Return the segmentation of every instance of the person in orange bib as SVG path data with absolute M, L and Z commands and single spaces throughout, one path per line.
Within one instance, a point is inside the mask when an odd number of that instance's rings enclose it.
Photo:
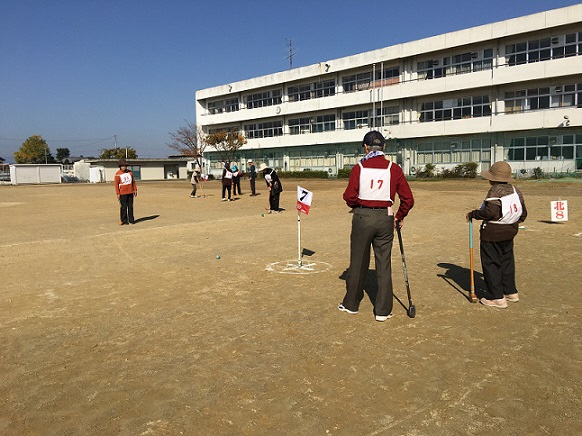
M 119 169 L 114 176 L 114 185 L 117 197 L 120 204 L 120 218 L 119 225 L 134 224 L 133 200 L 135 195 L 137 197 L 137 187 L 133 173 L 128 168 L 129 165 L 125 159 L 120 159 L 118 162 Z

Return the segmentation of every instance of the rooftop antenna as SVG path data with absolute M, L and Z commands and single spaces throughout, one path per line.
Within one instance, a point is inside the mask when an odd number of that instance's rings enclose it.
M 291 70 L 293 67 L 293 57 L 297 52 L 293 50 L 292 41 L 291 39 L 287 39 L 287 45 L 289 49 L 289 56 L 286 58 L 289 59 L 290 67 Z

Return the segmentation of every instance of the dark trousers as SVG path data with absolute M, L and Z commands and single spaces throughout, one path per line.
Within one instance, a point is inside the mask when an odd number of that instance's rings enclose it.
M 280 193 L 276 194 L 271 194 L 269 198 L 269 200 L 270 210 L 275 211 L 279 211 L 279 205 Z
M 358 311 L 359 305 L 364 296 L 364 285 L 370 262 L 370 245 L 373 249 L 375 258 L 377 282 L 377 292 L 373 303 L 375 315 L 386 316 L 392 312 L 393 304 L 393 291 L 391 271 L 391 253 L 394 236 L 394 216 L 388 216 L 387 210 L 383 209 L 378 210 L 361 208 L 355 208 L 353 212 L 352 225 L 350 240 L 350 264 L 346 280 L 346 293 L 342 303 L 349 310 Z
M 255 180 L 256 179 L 250 179 L 250 185 L 251 195 L 256 195 Z
M 192 184 L 192 187 L 193 189 L 190 195 L 195 196 L 196 194 L 197 188 L 197 184 Z
M 225 194 L 228 192 L 228 199 L 231 199 L 231 185 L 222 185 L 222 198 L 227 198 Z
M 237 195 L 237 189 L 238 191 L 238 195 L 239 195 L 243 194 L 241 192 L 240 179 L 235 179 L 237 180 L 233 180 L 233 195 Z
M 501 299 L 505 295 L 517 293 L 515 282 L 515 267 L 513 247 L 513 240 L 508 241 L 494 242 L 480 241 L 480 255 L 484 278 L 487 289 L 484 295 L 485 299 Z
M 133 202 L 134 198 L 134 194 L 132 193 L 130 194 L 120 195 L 120 219 L 122 223 L 126 224 L 135 222 L 134 221 Z

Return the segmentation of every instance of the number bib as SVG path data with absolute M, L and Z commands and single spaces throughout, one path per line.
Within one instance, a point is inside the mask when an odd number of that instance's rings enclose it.
M 378 168 L 368 168 L 364 167 L 359 162 L 360 170 L 359 191 L 358 198 L 362 200 L 381 201 L 389 201 L 393 203 L 393 201 L 390 197 L 390 173 L 392 162 L 390 162 L 388 167 L 384 169 Z
M 495 200 L 500 200 L 502 204 L 502 217 L 497 221 L 491 221 L 488 223 L 499 224 L 513 224 L 519 221 L 519 219 L 523 213 L 523 209 L 518 194 L 513 186 L 513 193 L 499 198 L 487 198 L 486 201 Z
M 123 173 L 119 175 L 120 179 L 120 185 L 131 185 L 132 183 L 132 178 L 131 173 L 127 172 L 128 173 Z

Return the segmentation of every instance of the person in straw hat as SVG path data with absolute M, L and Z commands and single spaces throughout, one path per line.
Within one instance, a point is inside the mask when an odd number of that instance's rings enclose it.
M 512 178 L 512 170 L 508 163 L 501 161 L 493 164 L 488 170 L 481 172 L 481 176 L 489 181 L 491 187 L 481 207 L 466 214 L 466 220 L 475 219 L 483 221 L 480 228 L 480 254 L 486 289 L 480 299 L 480 303 L 487 306 L 498 308 L 507 308 L 508 302 L 519 302 L 519 296 L 515 281 L 515 267 L 513 245 L 513 240 L 518 232 L 519 224 L 527 218 L 527 212 L 522 193 L 511 184 Z

